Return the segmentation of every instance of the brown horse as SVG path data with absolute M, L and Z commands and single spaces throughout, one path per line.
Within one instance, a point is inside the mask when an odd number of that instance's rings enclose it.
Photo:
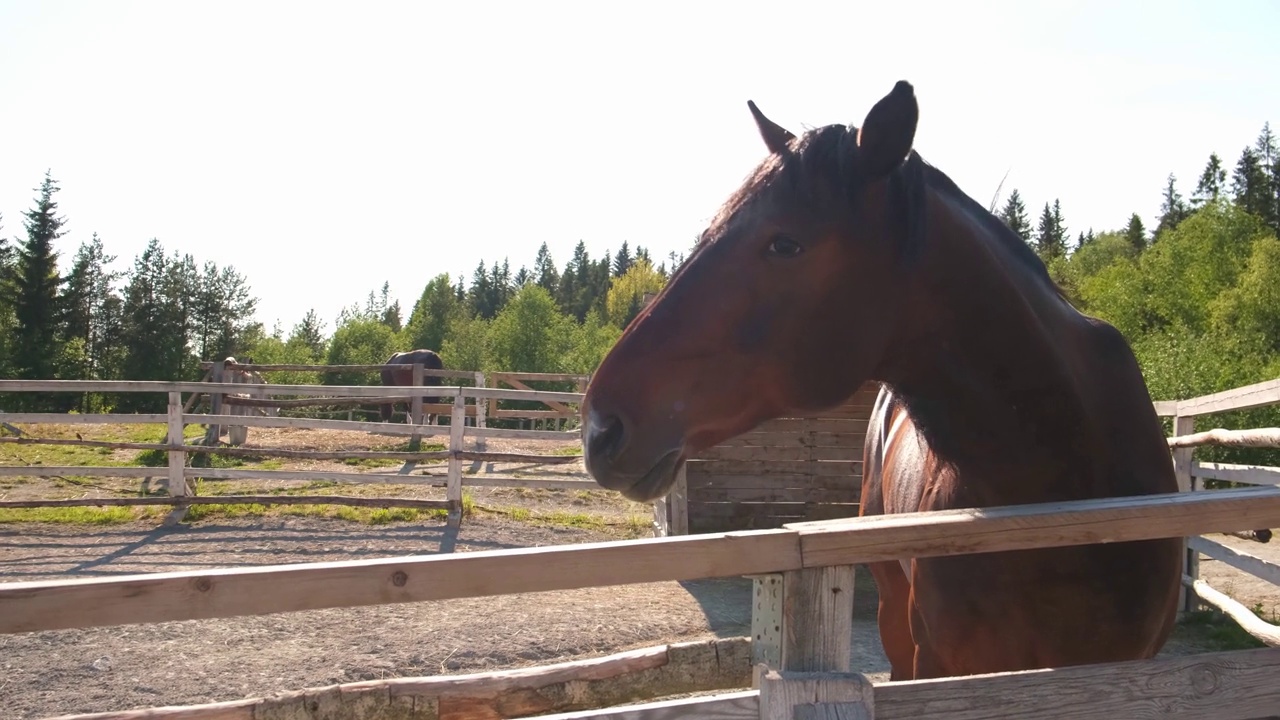
M 838 406 L 868 380 L 882 383 L 864 446 L 863 515 L 982 507 L 1177 492 L 1171 457 L 1137 362 L 1125 338 L 1109 324 L 1083 315 L 1066 301 L 1036 256 L 1020 238 L 912 149 L 919 110 L 911 84 L 902 81 L 872 107 L 861 128 L 830 125 L 796 137 L 749 106 L 770 153 L 714 217 L 690 258 L 626 330 L 594 375 L 582 406 L 585 463 L 597 483 L 637 501 L 652 501 L 668 492 L 684 459 L 774 417 L 813 413 Z M 872 565 L 880 596 L 880 629 L 895 679 L 925 678 L 1148 658 L 1160 651 L 1175 621 L 1181 569 L 1182 539 L 916 559 Z
M 427 369 L 444 369 L 443 362 L 437 353 L 428 349 L 417 349 L 412 351 L 395 353 L 384 363 L 390 365 L 403 365 L 403 368 L 382 368 L 381 373 L 382 386 L 413 386 L 412 365 L 420 363 Z M 383 403 L 380 407 L 381 420 L 388 423 L 393 415 L 396 403 Z M 424 375 L 423 386 L 438 386 L 442 383 L 440 377 Z M 440 402 L 439 398 L 423 397 L 424 404 L 436 404 Z M 428 413 L 424 419 L 425 424 L 433 424 L 434 416 Z

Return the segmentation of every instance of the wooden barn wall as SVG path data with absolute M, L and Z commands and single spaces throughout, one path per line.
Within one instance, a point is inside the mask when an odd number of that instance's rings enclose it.
M 857 515 L 861 481 L 862 451 L 870 410 L 880 386 L 871 382 L 863 387 L 843 406 L 814 417 L 782 418 L 768 421 L 750 431 L 726 441 L 687 461 L 688 533 L 702 533 L 775 528 L 789 522 L 849 517 Z

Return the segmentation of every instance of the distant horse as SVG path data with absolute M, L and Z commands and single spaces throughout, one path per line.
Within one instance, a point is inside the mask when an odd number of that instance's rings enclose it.
M 438 354 L 430 349 L 417 349 L 412 351 L 394 353 L 385 364 L 403 364 L 404 368 L 382 368 L 381 373 L 382 386 L 412 386 L 412 364 L 422 363 L 425 369 L 444 369 L 443 363 Z M 389 422 L 392 418 L 397 402 L 381 404 L 381 417 L 383 422 Z M 423 386 L 441 386 L 441 377 L 423 375 Z M 437 404 L 442 402 L 439 398 L 423 397 L 423 404 Z M 424 420 L 425 424 L 434 424 L 434 415 L 428 413 Z
M 869 515 L 1171 493 L 1178 491 L 1169 449 L 1134 354 L 1120 331 L 1071 307 L 1027 243 L 912 150 L 919 111 L 913 88 L 903 80 L 872 107 L 861 128 L 830 124 L 796 137 L 748 104 L 769 154 L 713 218 L 689 259 L 624 332 L 595 372 L 582 404 L 585 463 L 597 483 L 638 502 L 666 495 L 686 458 L 775 417 L 812 414 L 838 406 L 869 380 L 883 385 L 867 430 L 860 514 Z M 1150 658 L 1163 647 L 1174 624 L 1180 587 L 1183 541 L 1171 539 L 914 559 L 870 564 L 880 594 L 879 628 L 895 681 Z
M 264 385 L 266 381 L 259 372 L 225 367 L 222 382 Z M 240 416 L 265 416 L 274 417 L 279 415 L 279 407 L 263 407 L 226 403 L 228 414 Z M 242 446 L 247 440 L 248 430 L 247 426 L 233 425 L 227 426 L 228 444 L 232 446 Z M 245 393 L 227 393 L 224 397 L 266 399 L 266 392 L 260 389 L 255 389 Z M 227 357 L 225 363 L 229 366 L 237 364 L 235 357 Z M 245 364 L 252 364 L 252 358 L 245 358 Z

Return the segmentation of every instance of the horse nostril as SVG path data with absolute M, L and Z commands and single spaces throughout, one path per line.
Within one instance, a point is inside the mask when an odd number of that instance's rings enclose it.
M 624 436 L 624 424 L 617 415 L 608 415 L 593 423 L 587 442 L 587 451 L 589 456 L 600 458 L 613 458 L 621 449 Z

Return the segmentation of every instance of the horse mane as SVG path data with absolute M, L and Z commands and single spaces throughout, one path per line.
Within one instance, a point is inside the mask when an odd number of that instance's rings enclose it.
M 853 198 L 865 187 L 857 162 L 857 127 L 832 124 L 810 130 L 795 140 L 786 154 L 772 154 L 759 164 L 723 205 L 709 225 L 703 239 L 769 189 L 781 184 L 800 201 L 819 205 Z M 902 233 L 902 258 L 910 263 L 924 250 L 926 237 L 924 191 L 930 188 L 956 205 L 998 246 L 1007 252 L 1016 265 L 1027 271 L 1053 295 L 1064 299 L 1063 290 L 1051 277 L 1045 264 L 1028 244 L 1002 221 L 961 189 L 946 173 L 926 161 L 913 149 L 905 161 L 890 177 L 891 214 Z M 708 245 L 700 239 L 689 259 L 700 253 Z

